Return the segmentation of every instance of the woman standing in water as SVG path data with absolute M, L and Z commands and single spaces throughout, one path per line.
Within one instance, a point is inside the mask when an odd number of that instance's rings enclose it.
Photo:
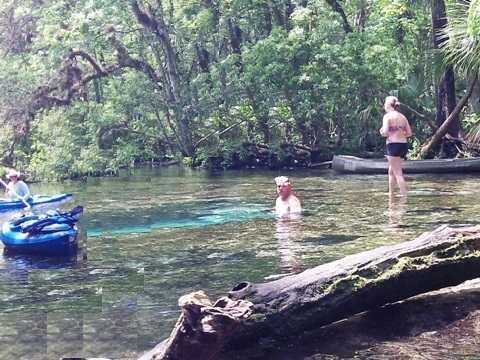
M 407 189 L 401 165 L 406 156 L 408 151 L 407 140 L 408 137 L 412 136 L 412 132 L 407 118 L 397 110 L 400 104 L 398 100 L 395 96 L 388 96 L 385 100 L 384 108 L 386 112 L 383 118 L 383 124 L 380 130 L 382 136 L 387 138 L 386 142 L 387 150 L 387 157 L 389 164 L 389 183 L 389 195 L 393 197 L 395 188 L 397 184 L 401 192 L 402 196 L 407 196 Z

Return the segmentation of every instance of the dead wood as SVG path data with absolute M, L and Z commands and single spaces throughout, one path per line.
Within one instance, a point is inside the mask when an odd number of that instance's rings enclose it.
M 469 78 L 467 90 L 453 111 L 444 122 L 437 130 L 431 139 L 427 144 L 422 147 L 418 158 L 424 158 L 425 154 L 434 148 L 444 137 L 447 133 L 450 126 L 453 123 L 460 113 L 465 105 L 467 104 L 468 100 L 473 92 L 476 83 L 478 79 L 478 75 L 476 73 Z
M 457 229 L 442 227 L 430 233 L 426 233 L 415 240 L 401 244 L 383 247 L 351 256 L 307 270 L 303 273 L 286 277 L 269 283 L 257 284 L 242 282 L 230 291 L 229 297 L 234 300 L 245 299 L 255 304 L 254 314 L 236 329 L 225 349 L 245 348 L 258 343 L 260 339 L 282 339 L 338 321 L 359 313 L 420 294 L 450 286 L 457 285 L 467 280 L 480 277 L 480 226 Z
M 150 359 L 155 360 L 184 360 L 188 359 L 205 360 L 212 360 L 216 359 L 235 328 L 239 323 L 250 316 L 253 310 L 253 304 L 244 300 L 232 300 L 226 297 L 220 299 L 213 305 L 205 294 L 201 291 L 183 296 L 179 300 L 179 305 L 182 309 L 182 313 L 179 318 L 168 340 L 163 346 L 159 347 Z

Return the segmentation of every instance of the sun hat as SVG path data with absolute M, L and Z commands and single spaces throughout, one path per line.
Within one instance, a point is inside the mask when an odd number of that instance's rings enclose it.
M 20 172 L 15 171 L 17 170 L 12 169 L 11 168 L 6 176 L 9 180 L 12 176 L 20 177 Z
M 286 176 L 277 176 L 279 177 L 275 177 L 275 182 L 277 186 L 282 186 L 291 185 L 291 183 L 290 179 Z

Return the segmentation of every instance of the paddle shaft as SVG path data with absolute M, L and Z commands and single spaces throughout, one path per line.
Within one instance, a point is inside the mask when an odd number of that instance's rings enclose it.
M 30 204 L 21 197 L 12 189 L 8 189 L 8 186 L 1 178 L 0 181 L 4 187 L 10 191 L 17 197 L 26 205 L 27 209 L 29 209 L 31 207 Z

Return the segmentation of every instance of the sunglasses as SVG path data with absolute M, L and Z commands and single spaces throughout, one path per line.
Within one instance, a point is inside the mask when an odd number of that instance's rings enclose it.
M 275 182 L 278 187 L 282 186 L 286 186 L 291 185 L 290 179 L 288 177 L 284 176 L 280 176 L 275 178 Z

